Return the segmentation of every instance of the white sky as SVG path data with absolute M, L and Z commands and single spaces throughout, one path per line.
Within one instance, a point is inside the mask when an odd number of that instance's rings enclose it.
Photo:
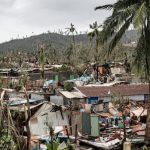
M 9 41 L 12 37 L 13 39 L 17 38 L 21 38 L 27 36 L 25 35 L 29 36 L 42 33 L 49 31 L 58 31 L 58 29 L 66 30 L 65 29 L 65 28 L 70 26 L 70 23 L 73 23 L 78 31 L 87 31 L 89 28 L 89 24 L 91 24 L 97 20 L 99 24 L 103 22 L 103 21 L 110 13 L 109 11 L 101 10 L 94 11 L 94 8 L 97 6 L 115 2 L 115 0 L 0 0 L 0 21 L 1 19 L 0 28 L 0 42 L 2 42 Z

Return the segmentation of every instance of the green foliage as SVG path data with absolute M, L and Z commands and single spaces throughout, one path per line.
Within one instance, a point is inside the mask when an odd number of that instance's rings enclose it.
M 134 27 L 139 28 L 141 28 L 141 25 L 143 25 L 145 20 L 144 17 L 145 17 L 147 12 L 146 13 L 146 8 L 145 3 L 142 3 L 142 4 L 135 15 L 134 19 L 133 20 Z
M 0 137 L 0 149 L 3 150 L 17 150 L 17 146 L 14 141 L 11 135 L 9 135 L 6 133 L 4 131 Z
M 45 45 L 41 46 L 39 53 L 39 62 L 41 66 L 41 76 L 43 80 L 44 78 L 44 67 L 46 63 L 46 57 L 45 50 L 45 46 L 43 46 Z
M 72 36 L 72 43 L 74 47 L 75 43 L 75 36 L 74 36 L 77 32 L 74 25 L 73 25 L 71 22 L 70 27 L 66 28 L 67 29 L 66 33 L 69 34 L 73 35 Z
M 112 15 L 109 17 L 104 21 L 103 30 L 104 36 L 103 40 L 108 42 L 108 39 L 112 39 L 111 40 L 109 44 L 109 51 L 111 51 L 116 45 L 122 37 L 125 32 L 129 27 L 132 23 L 137 24 L 141 26 L 144 25 L 143 22 L 144 20 L 145 22 L 145 12 L 144 14 L 146 7 L 146 0 L 144 0 L 139 4 L 138 0 L 133 3 L 129 3 L 128 1 L 120 1 L 118 0 L 117 2 L 111 5 L 106 5 L 95 8 L 98 9 L 113 9 Z
M 3 88 L 3 85 L 1 77 L 0 78 L 0 89 Z
M 16 66 L 12 63 L 8 63 L 8 59 L 8 57 L 11 61 L 19 62 L 18 51 L 17 52 L 18 48 L 21 54 L 21 58 L 28 60 L 26 59 L 38 58 L 37 55 L 37 45 L 39 45 L 39 40 L 41 44 L 45 44 L 46 48 L 46 52 L 45 50 L 47 60 L 50 64 L 55 63 L 62 63 L 70 61 L 74 58 L 78 64 L 78 62 L 85 62 L 85 60 L 92 60 L 93 55 L 95 50 L 95 46 L 90 47 L 89 39 L 87 35 L 88 34 L 81 34 L 75 35 L 75 39 L 76 43 L 75 44 L 75 48 L 77 52 L 76 56 L 74 55 L 72 45 L 72 38 L 68 35 L 64 35 L 53 33 L 46 33 L 44 34 L 38 35 L 33 37 L 25 38 L 27 39 L 14 40 L 6 43 L 0 44 L 0 55 L 2 55 L 2 59 L 5 57 L 3 56 L 7 57 L 7 59 L 5 59 L 5 62 L 1 62 L 0 64 L 0 68 L 12 68 Z M 128 31 L 124 37 L 122 39 L 122 43 L 127 43 L 128 41 L 133 42 L 131 41 L 136 41 L 138 38 L 136 31 Z M 94 39 L 93 38 L 92 45 L 95 45 Z M 101 60 L 103 57 L 102 55 Z
M 1 52 L 5 52 L 4 56 L 7 54 L 5 53 L 12 51 L 11 55 L 16 55 L 16 53 L 18 49 L 22 51 L 23 52 L 37 52 L 37 45 L 39 45 L 39 40 L 40 42 L 40 44 L 44 44 L 47 45 L 52 44 L 52 49 L 53 47 L 55 48 L 57 52 L 65 50 L 72 41 L 72 38 L 70 38 L 70 35 L 64 35 L 56 33 L 46 33 L 38 35 L 31 37 L 24 39 L 13 40 L 6 43 L 4 43 L 0 44 L 0 50 Z M 75 39 L 78 44 L 81 42 L 85 45 L 87 45 L 88 41 L 87 36 L 86 34 L 82 34 L 78 35 L 75 35 Z
M 65 64 L 64 63 L 60 69 L 60 71 L 69 71 L 70 69 L 71 68 L 67 65 Z
M 66 150 L 75 150 L 74 144 L 73 146 L 70 141 L 69 139 L 67 142 L 67 146 Z
M 97 63 L 98 58 L 97 60 L 99 48 L 102 42 L 101 38 L 102 40 L 102 35 L 99 29 L 101 28 L 101 25 L 98 25 L 97 21 L 95 22 L 91 25 L 90 23 L 90 29 L 92 29 L 92 31 L 88 33 L 88 35 L 90 39 L 91 42 L 94 38 L 95 40 L 95 51 L 94 58 Z
M 52 142 L 54 143 L 48 143 L 46 144 L 47 148 L 47 150 L 57 150 L 60 143 L 57 141 Z
M 43 50 L 41 50 L 39 56 L 39 61 L 41 65 L 45 64 L 46 60 L 46 58 L 45 54 Z
M 8 84 L 8 88 L 13 89 L 13 87 L 14 87 L 12 82 L 10 81 Z
M 59 145 L 61 144 L 58 139 L 52 142 L 53 143 L 48 143 L 46 144 L 47 148 L 47 150 L 58 150 Z M 71 144 L 69 140 L 68 140 L 66 144 L 66 148 L 61 149 L 63 150 L 75 150 L 74 146 Z
M 64 89 L 68 91 L 72 91 L 74 86 L 75 85 L 71 82 L 65 82 L 64 85 Z
M 134 25 L 135 28 L 138 29 L 139 35 L 140 35 L 137 44 L 135 55 L 135 64 L 137 64 L 138 71 L 142 69 L 145 74 L 145 76 L 149 81 L 150 79 L 150 37 L 150 9 L 150 1 L 148 0 L 134 1 L 123 1 L 117 0 L 114 4 L 101 6 L 100 6 L 95 9 L 112 9 L 112 15 L 111 15 L 104 21 L 103 30 L 103 41 L 109 44 L 108 52 L 110 53 L 118 43 L 122 37 L 125 33 L 125 31 L 131 26 L 129 25 Z

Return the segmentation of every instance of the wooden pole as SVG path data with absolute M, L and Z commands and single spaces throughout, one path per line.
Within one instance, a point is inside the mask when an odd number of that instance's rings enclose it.
M 75 142 L 77 145 L 77 123 L 75 126 Z
M 123 150 L 131 150 L 131 143 L 129 142 L 124 142 L 123 146 Z
M 69 138 L 69 134 L 67 126 L 65 126 L 65 129 L 67 134 L 68 140 Z
M 70 131 L 71 136 L 72 134 L 72 103 L 71 105 L 72 102 L 70 100 L 70 114 L 69 119 Z
M 31 115 L 30 104 L 28 95 L 26 90 L 24 86 L 24 91 L 27 101 L 27 106 L 28 110 L 27 111 L 27 115 L 28 115 L 26 119 L 26 123 L 27 137 L 27 150 L 30 150 L 31 145 L 30 141 L 31 143 L 31 134 L 29 124 L 30 119 Z

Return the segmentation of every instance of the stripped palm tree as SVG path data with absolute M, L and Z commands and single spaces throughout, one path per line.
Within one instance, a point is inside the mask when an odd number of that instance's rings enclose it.
M 95 50 L 94 57 L 96 64 L 96 73 L 97 71 L 96 79 L 98 82 L 98 56 L 99 48 L 101 41 L 101 35 L 100 28 L 103 26 L 99 25 L 98 25 L 97 21 L 95 22 L 91 25 L 90 23 L 90 28 L 92 31 L 88 33 L 88 35 L 92 44 L 94 38 L 95 40 Z
M 72 42 L 75 47 L 75 34 L 77 34 L 77 32 L 74 25 L 73 25 L 71 22 L 70 27 L 64 29 L 67 29 L 66 33 L 69 35 L 71 34 L 72 36 Z
M 45 51 L 45 47 L 43 46 L 40 47 L 39 56 L 39 62 L 41 66 L 41 77 L 43 80 L 45 76 L 44 72 L 44 68 L 46 61 Z
M 97 63 L 98 59 L 98 49 L 100 45 L 100 41 L 101 35 L 100 28 L 103 26 L 99 25 L 98 25 L 97 21 L 92 24 L 90 24 L 90 28 L 92 31 L 88 33 L 88 35 L 90 39 L 91 43 L 93 40 L 94 38 L 95 40 L 95 54 L 94 58 Z
M 136 61 L 141 59 L 142 57 L 143 63 L 139 63 L 139 65 L 144 65 L 145 71 L 149 85 L 149 94 L 150 92 L 150 42 L 150 0 L 117 0 L 117 2 L 115 3 L 97 7 L 94 9 L 101 9 L 112 10 L 112 15 L 107 18 L 104 22 L 103 27 L 103 31 L 104 35 L 103 38 L 103 42 L 108 42 L 109 44 L 108 52 L 110 53 L 120 40 L 123 35 L 128 28 L 132 25 L 137 29 L 140 35 L 140 37 L 138 41 L 136 50 L 137 54 Z M 150 141 L 150 96 L 149 96 L 147 104 L 147 125 L 145 139 L 146 141 Z
M 68 51 L 66 51 L 70 62 L 72 60 L 70 59 L 72 54 L 74 54 L 74 57 L 76 57 L 76 53 L 77 53 L 75 49 L 75 34 L 77 34 L 77 32 L 75 27 L 71 22 L 70 27 L 66 28 L 65 27 L 66 31 L 65 33 L 68 35 L 71 35 L 72 37 L 72 42 L 68 49 L 66 50 Z

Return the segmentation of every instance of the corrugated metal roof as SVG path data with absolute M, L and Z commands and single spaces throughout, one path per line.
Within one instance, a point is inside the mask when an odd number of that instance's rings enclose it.
M 21 105 L 17 106 L 12 106 L 11 105 L 10 110 L 18 110 L 22 112 L 23 112 L 28 109 L 28 107 L 24 105 Z M 44 103 L 40 103 L 36 105 L 32 105 L 32 107 L 30 104 L 30 109 L 34 109 L 34 108 L 38 107 Z
M 82 93 L 78 91 L 71 91 L 73 92 L 65 91 L 60 91 L 61 94 L 65 97 L 69 99 L 77 98 L 81 99 L 82 98 L 86 98 L 86 96 Z
M 99 87 L 112 86 L 117 85 L 124 84 L 128 83 L 125 81 L 113 81 L 109 83 L 98 84 L 100 83 L 92 84 L 83 85 L 86 87 Z
M 9 105 L 12 106 L 26 104 L 27 103 L 27 99 L 23 98 L 15 97 L 17 98 L 10 98 L 9 101 Z M 30 99 L 29 98 L 29 103 L 41 102 L 44 100 Z
M 38 110 L 32 117 L 32 118 L 36 118 L 35 117 L 44 115 L 50 112 L 51 112 L 55 111 L 54 112 L 56 111 L 52 108 L 57 107 L 59 107 L 53 103 L 47 102 L 43 103 L 42 105 Z M 59 106 L 63 109 L 61 110 L 65 110 L 67 108 L 63 106 Z
M 36 117 L 44 115 L 46 113 L 50 112 L 52 110 L 53 106 L 52 104 L 48 103 L 44 103 L 32 117 L 31 119 Z
M 110 94 L 113 95 L 113 94 L 116 95 L 118 94 L 124 96 L 141 95 L 148 94 L 149 92 L 148 88 L 148 84 L 130 84 L 128 85 L 118 85 L 107 87 L 108 86 L 101 87 L 95 86 L 89 87 L 85 86 L 79 87 L 78 88 L 82 93 L 88 97 L 98 96 L 101 97 L 105 97 L 109 96 L 109 92 L 110 90 Z

